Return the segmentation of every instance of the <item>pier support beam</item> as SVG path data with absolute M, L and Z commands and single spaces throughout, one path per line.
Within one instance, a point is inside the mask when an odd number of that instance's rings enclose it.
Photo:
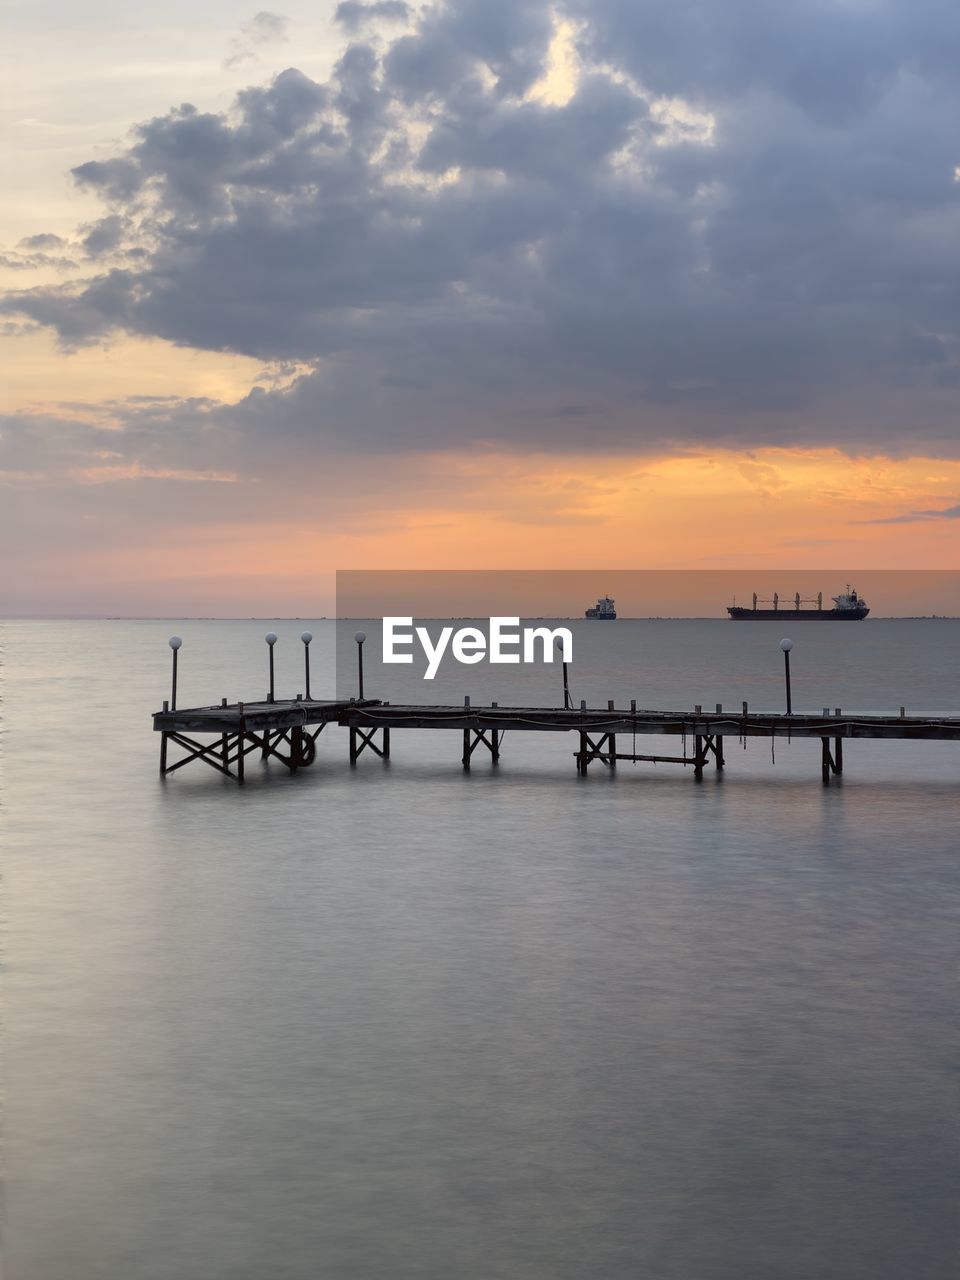
M 694 766 L 695 778 L 702 780 L 704 768 L 708 762 L 710 753 L 714 755 L 717 769 L 722 770 L 725 764 L 722 737 L 715 735 L 695 735 L 695 750 L 692 756 L 672 756 L 616 751 L 616 734 L 604 734 L 595 740 L 585 731 L 580 731 L 580 746 L 575 755 L 578 774 L 586 775 L 590 763 L 598 759 L 611 769 L 615 769 L 618 760 L 625 760 L 630 762 L 675 763 Z
M 580 731 L 580 748 L 575 754 L 578 773 L 585 776 L 590 762 L 594 760 L 599 760 L 612 769 L 616 767 L 616 739 L 614 734 L 603 734 L 595 740 L 584 731 Z
M 351 725 L 349 731 L 349 759 L 351 765 L 355 765 L 360 755 L 367 749 L 386 761 L 390 756 L 390 728 L 379 729 L 375 727 L 367 731 L 357 726 Z M 381 740 L 379 747 L 376 741 L 376 736 L 379 732 Z
M 168 733 L 165 731 L 161 733 L 160 758 L 160 776 L 164 777 L 167 771 L 167 753 Z M 164 699 L 163 706 L 163 712 L 167 713 L 169 709 L 169 701 Z M 176 663 L 176 650 L 174 650 L 174 660 Z
M 272 756 L 280 760 L 294 770 L 300 761 L 293 748 L 293 735 L 296 729 L 274 731 L 266 730 L 260 735 L 248 734 L 260 747 L 262 761 Z M 286 744 L 289 748 L 289 755 L 285 755 L 277 748 Z
M 180 732 L 164 732 L 161 737 L 160 773 L 162 777 L 196 761 L 206 764 L 243 785 L 245 781 L 245 757 L 253 751 L 258 751 L 264 759 L 271 757 L 276 758 L 292 773 L 313 763 L 316 757 L 316 740 L 322 730 L 323 724 L 314 732 L 299 726 L 283 731 L 256 733 L 247 731 L 241 719 L 241 729 L 238 733 L 223 732 L 206 743 Z M 169 762 L 169 744 L 181 747 L 186 754 L 173 762 Z M 284 746 L 288 747 L 286 753 L 280 749 Z
M 723 737 L 719 735 L 704 735 L 702 739 L 702 749 L 698 746 L 694 756 L 702 759 L 704 766 L 708 762 L 709 752 L 713 754 L 717 771 L 724 770 L 725 762 Z M 697 744 L 701 744 L 701 738 L 696 738 Z
M 821 740 L 822 748 L 822 780 L 825 785 L 829 784 L 832 775 L 839 775 L 843 773 L 842 741 L 839 737 L 834 739 L 834 753 L 831 753 L 829 738 L 823 736 Z
M 723 746 L 723 737 L 718 735 L 706 734 L 704 735 L 695 735 L 695 747 L 693 760 L 695 780 L 702 780 L 704 769 L 712 752 L 714 758 L 717 771 L 724 770 L 725 760 Z
M 243 703 L 239 701 L 238 706 L 239 723 L 238 728 L 237 777 L 238 785 L 245 786 L 245 757 L 246 753 L 243 748 L 246 741 L 246 723 Z
M 464 770 L 469 770 L 471 758 L 474 752 L 481 744 L 489 750 L 493 764 L 499 763 L 500 753 L 500 743 L 504 733 L 498 729 L 482 730 L 464 729 L 463 734 L 463 749 L 462 762 Z
M 248 752 L 260 746 L 260 739 L 252 735 L 230 734 L 222 735 L 207 743 L 199 741 L 177 732 L 170 732 L 163 735 L 167 742 L 162 744 L 161 765 L 161 776 L 165 776 L 195 761 L 203 762 L 228 777 L 235 777 L 239 784 L 243 782 L 243 759 Z M 168 764 L 167 741 L 180 747 L 187 753 L 172 764 Z M 232 772 L 231 765 L 236 765 L 236 773 Z

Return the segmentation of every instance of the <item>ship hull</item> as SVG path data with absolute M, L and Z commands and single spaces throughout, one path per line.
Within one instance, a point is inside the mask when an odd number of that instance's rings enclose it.
M 595 611 L 587 610 L 584 617 L 593 620 L 616 620 L 617 616 L 615 612 L 609 612 L 600 614 Z
M 799 621 L 862 621 L 870 612 L 869 607 L 863 606 L 853 609 L 838 610 L 754 609 L 736 606 L 728 606 L 727 610 L 732 620 L 792 622 Z

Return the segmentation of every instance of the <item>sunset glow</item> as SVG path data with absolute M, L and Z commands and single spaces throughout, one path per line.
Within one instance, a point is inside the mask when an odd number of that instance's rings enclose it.
M 861 569 L 957 567 L 956 545 L 943 537 L 942 522 L 928 517 L 892 524 L 883 521 L 901 509 L 935 510 L 960 489 L 960 462 L 954 460 L 869 458 L 851 459 L 834 451 L 768 451 L 636 459 L 494 455 L 394 458 L 382 473 L 364 478 L 362 512 L 341 500 L 315 501 L 310 476 L 291 482 L 218 473 L 150 470 L 106 457 L 52 484 L 38 476 L 18 478 L 17 485 L 48 496 L 59 490 L 80 514 L 76 545 L 34 552 L 31 578 L 16 586 L 24 613 L 50 598 L 67 601 L 68 613 L 93 600 L 95 612 L 190 612 L 303 616 L 334 611 L 334 572 L 344 568 L 718 568 L 832 565 Z M 178 501 L 208 493 L 213 484 L 243 516 L 175 520 L 161 530 L 129 528 L 121 544 L 109 538 L 140 493 L 168 492 Z M 327 482 L 352 494 L 354 463 L 347 457 L 326 470 Z

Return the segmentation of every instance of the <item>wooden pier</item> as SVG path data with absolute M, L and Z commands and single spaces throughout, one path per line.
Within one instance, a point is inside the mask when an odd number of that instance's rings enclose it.
M 366 751 L 389 759 L 391 731 L 407 729 L 447 730 L 462 734 L 462 765 L 468 771 L 476 751 L 482 748 L 496 764 L 500 759 L 504 733 L 574 733 L 578 745 L 574 755 L 577 772 L 585 776 L 592 762 L 614 769 L 619 761 L 675 763 L 688 767 L 699 781 L 709 765 L 721 771 L 725 765 L 724 740 L 756 738 L 819 739 L 822 782 L 842 773 L 845 740 L 960 741 L 960 717 L 900 716 L 852 715 L 824 708 L 822 715 L 757 713 L 743 703 L 739 711 L 695 709 L 683 712 L 625 708 L 571 708 L 477 706 L 410 705 L 394 705 L 375 699 L 324 701 L 300 699 L 263 701 L 177 710 L 168 706 L 153 715 L 153 728 L 161 734 L 160 773 L 164 776 L 198 760 L 243 784 L 245 757 L 253 752 L 279 761 L 292 773 L 314 762 L 318 736 L 330 724 L 349 730 L 349 762 L 353 766 Z M 683 747 L 680 755 L 637 754 L 636 737 L 679 737 Z M 169 747 L 178 746 L 184 754 L 172 762 Z M 631 751 L 618 748 L 629 737 Z
M 200 761 L 243 784 L 245 776 L 245 757 L 259 751 L 261 758 L 276 758 L 292 773 L 314 762 L 318 736 L 329 723 L 337 723 L 348 708 L 363 709 L 367 702 L 291 699 L 230 704 L 224 699 L 217 705 L 177 710 L 165 702 L 162 711 L 154 713 L 154 729 L 161 733 L 160 774 L 165 776 L 195 761 Z M 187 753 L 171 763 L 168 755 L 171 743 Z M 205 742 L 197 738 L 197 733 L 209 739 Z

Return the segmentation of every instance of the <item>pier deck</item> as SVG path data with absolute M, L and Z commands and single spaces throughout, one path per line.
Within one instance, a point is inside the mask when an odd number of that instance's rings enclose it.
M 166 709 L 154 713 L 154 730 L 165 732 L 237 733 L 242 725 L 253 731 L 274 730 L 327 724 L 337 720 L 350 706 L 361 707 L 375 704 L 376 700 L 365 700 L 361 703 L 348 700 L 298 700 L 254 701 L 229 704 L 224 700 L 220 704 L 186 709 Z
M 531 731 L 578 731 L 646 735 L 692 736 L 713 734 L 741 736 L 811 738 L 829 737 L 946 740 L 960 741 L 960 717 L 928 717 L 850 716 L 839 712 L 829 715 L 740 712 L 671 711 L 615 709 L 556 709 L 537 707 L 398 705 L 381 703 L 347 704 L 338 717 L 338 723 L 349 726 L 408 728 L 487 729 Z
M 571 732 L 578 735 L 578 750 L 574 753 L 578 772 L 584 775 L 593 761 L 614 769 L 619 760 L 679 763 L 690 766 L 699 779 L 708 763 L 724 769 L 724 738 L 819 738 L 821 742 L 821 776 L 825 783 L 843 771 L 843 741 L 869 739 L 960 742 L 960 717 L 853 715 L 825 709 L 821 715 L 750 712 L 745 702 L 739 711 L 723 710 L 665 711 L 631 708 L 586 708 L 515 707 L 456 705 L 395 705 L 377 700 L 311 700 L 297 699 L 243 703 L 155 712 L 154 729 L 161 733 L 161 774 L 166 775 L 196 759 L 243 783 L 245 757 L 254 750 L 277 759 L 293 772 L 314 762 L 317 737 L 329 723 L 349 729 L 349 758 L 352 765 L 367 749 L 384 759 L 390 756 L 390 731 L 404 729 L 441 729 L 463 733 L 462 765 L 468 769 L 474 752 L 481 747 L 498 763 L 504 732 Z M 683 741 L 682 755 L 640 754 L 618 750 L 617 735 L 677 737 Z M 168 743 L 178 745 L 189 754 L 168 765 Z M 203 743 L 194 734 L 214 735 L 212 742 Z

